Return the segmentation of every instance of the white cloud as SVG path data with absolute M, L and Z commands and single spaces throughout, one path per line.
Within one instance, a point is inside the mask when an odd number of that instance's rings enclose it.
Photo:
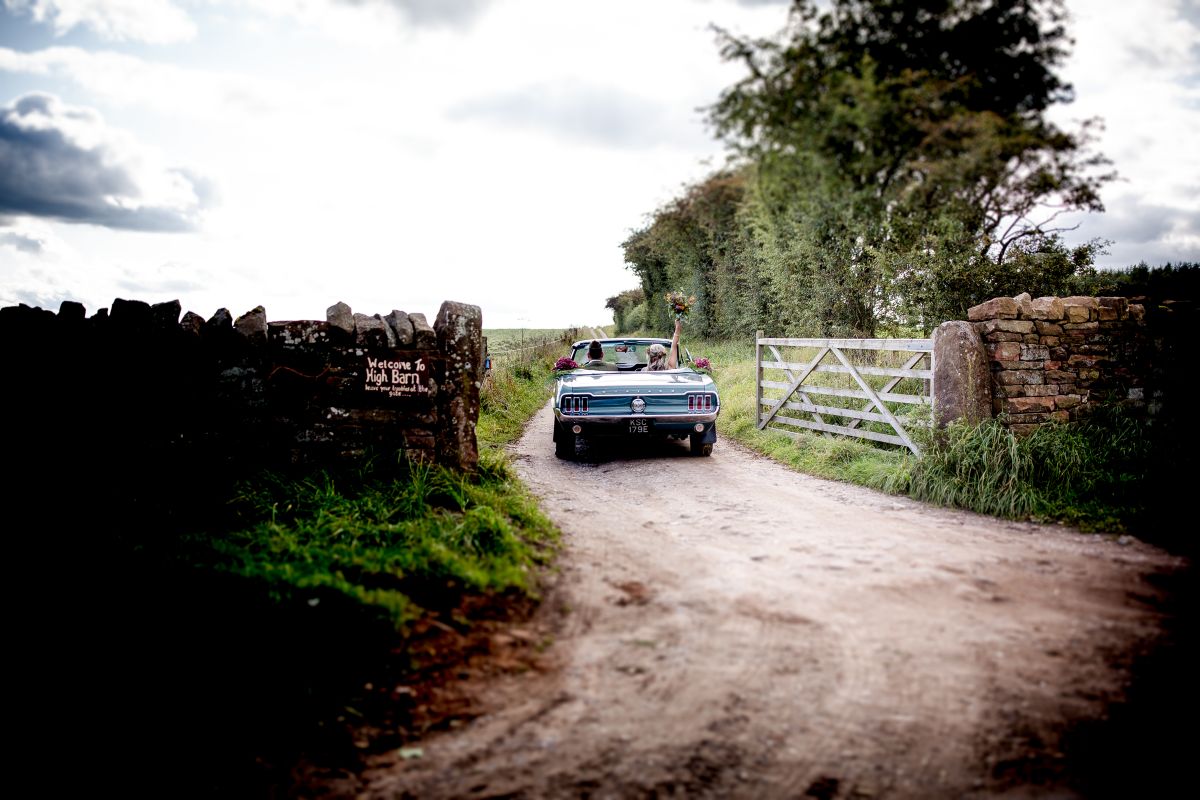
M 1075 86 L 1076 102 L 1053 110 L 1054 119 L 1067 126 L 1073 120 L 1099 116 L 1105 123 L 1095 147 L 1111 159 L 1120 178 L 1101 193 L 1107 213 L 1073 217 L 1080 227 L 1072 236 L 1074 242 L 1097 238 L 1115 241 L 1110 253 L 1099 262 L 1107 266 L 1124 266 L 1144 260 L 1154 265 L 1169 260 L 1200 260 L 1200 232 L 1193 223 L 1200 211 L 1200 148 L 1195 147 L 1195 132 L 1200 129 L 1200 88 L 1197 59 L 1200 30 L 1194 9 L 1188 17 L 1188 0 L 1169 0 L 1153 3 L 1100 3 L 1071 0 L 1069 28 L 1077 43 L 1063 74 Z
M 296 24 L 328 40 L 354 47 L 369 47 L 395 43 L 397 36 L 406 30 L 405 17 L 396 6 L 382 0 L 367 2 L 332 0 L 227 0 L 240 7 L 239 23 L 247 29 L 264 35 L 279 31 L 280 26 Z
M 56 34 L 61 36 L 78 27 L 90 29 L 102 38 L 114 41 L 137 41 L 155 44 L 167 44 L 189 40 L 196 35 L 196 27 L 188 15 L 169 0 L 4 0 L 6 7 L 13 11 L 28 13 L 35 22 L 52 24 Z
M 92 109 L 67 105 L 48 93 L 29 93 L 0 108 L 0 214 L 29 216 L 133 230 L 176 231 L 194 228 L 202 203 L 203 186 L 185 171 L 166 167 L 155 153 L 126 134 L 112 128 Z
M 260 113 L 286 105 L 298 105 L 303 96 L 301 92 L 277 81 L 215 70 L 189 68 L 110 51 L 89 51 L 82 48 L 57 46 L 28 53 L 0 46 L 0 70 L 42 78 L 66 78 L 109 104 L 147 109 L 160 113 L 212 120 L 214 115 Z
M 529 86 L 466 101 L 450 111 L 451 119 L 491 121 L 525 130 L 542 130 L 552 135 L 620 147 L 639 148 L 650 147 L 670 140 L 673 135 L 686 135 L 686 130 L 671 129 L 668 108 L 635 94 L 613 88 L 583 85 L 575 82 L 558 82 Z
M 44 248 L 44 244 L 41 240 L 21 233 L 10 231 L 0 230 L 0 245 L 9 246 L 19 251 L 35 253 L 41 252 Z
M 336 0 L 341 3 L 358 6 L 368 3 L 385 4 L 395 8 L 414 26 L 438 26 L 461 27 L 469 25 L 481 12 L 487 4 L 487 0 Z

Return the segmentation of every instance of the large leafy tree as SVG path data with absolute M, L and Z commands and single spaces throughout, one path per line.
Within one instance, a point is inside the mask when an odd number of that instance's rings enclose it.
M 721 303 L 727 298 L 736 304 L 738 278 L 732 274 L 737 268 L 736 251 L 740 229 L 737 217 L 744 193 L 744 176 L 737 171 L 722 171 L 689 188 L 687 192 L 659 209 L 645 227 L 631 234 L 623 244 L 625 260 L 639 277 L 646 302 L 643 323 L 651 330 L 670 331 L 673 322 L 663 295 L 678 290 L 697 296 L 697 306 L 690 317 L 689 327 L 696 335 L 710 336 L 723 334 L 720 322 L 725 313 Z
M 1113 176 L 1104 171 L 1106 160 L 1089 152 L 1089 125 L 1068 133 L 1047 120 L 1046 109 L 1071 99 L 1071 89 L 1056 73 L 1069 49 L 1061 0 L 836 0 L 823 12 L 810 0 L 796 0 L 783 33 L 771 39 L 747 39 L 720 31 L 723 57 L 743 63 L 747 75 L 724 92 L 709 111 L 714 128 L 752 168 L 766 223 L 758 235 L 786 239 L 758 245 L 791 254 L 777 264 L 801 288 L 820 284 L 841 306 L 819 323 L 822 329 L 872 334 L 881 320 L 928 324 L 962 313 L 985 292 L 1009 290 L 1004 275 L 1028 275 L 1030 255 L 1058 247 L 1056 220 L 1070 210 L 1102 210 L 1098 189 Z M 1070 263 L 1086 261 L 1091 248 L 1068 254 Z

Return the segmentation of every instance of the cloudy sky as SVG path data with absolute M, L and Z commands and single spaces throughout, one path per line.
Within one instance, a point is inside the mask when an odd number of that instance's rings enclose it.
M 550 0 L 0 0 L 0 305 L 27 304 L 55 310 L 64 299 L 81 301 L 91 313 L 118 297 L 156 302 L 174 299 L 206 318 L 223 306 L 236 315 L 262 304 L 271 320 L 324 319 L 326 307 L 341 300 L 366 314 L 402 309 L 433 315 L 446 298 L 481 305 L 486 327 L 560 327 L 608 322 L 604 299 L 636 284 L 619 245 L 657 207 L 722 163 L 722 148 L 708 136 L 701 110 L 741 74 L 735 65 L 720 63 L 710 23 L 741 33 L 768 35 L 784 25 L 787 3 L 770 0 L 608 0 L 602 4 Z M 1077 46 L 1064 75 L 1076 86 L 1077 101 L 1054 112 L 1061 123 L 1098 115 L 1107 123 L 1098 145 L 1123 177 L 1104 192 L 1108 213 L 1077 218 L 1069 240 L 1113 239 L 1105 265 L 1200 260 L 1200 0 L 1068 0 Z

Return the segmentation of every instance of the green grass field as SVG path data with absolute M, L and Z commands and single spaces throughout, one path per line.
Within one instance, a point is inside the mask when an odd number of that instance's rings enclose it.
M 552 329 L 544 328 L 484 328 L 483 335 L 487 338 L 489 350 L 493 352 L 517 348 L 549 339 L 556 339 L 565 333 L 566 329 L 556 328 Z
M 608 336 L 613 331 L 611 326 L 584 326 L 569 328 L 485 328 L 482 333 L 487 340 L 487 351 L 494 356 L 533 347 L 541 343 L 566 339 L 581 339 L 590 337 L 592 327 Z

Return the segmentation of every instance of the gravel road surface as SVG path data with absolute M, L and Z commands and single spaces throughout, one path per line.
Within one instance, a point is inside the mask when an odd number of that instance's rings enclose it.
M 506 639 L 549 642 L 534 668 L 513 672 L 477 688 L 486 712 L 457 729 L 431 735 L 414 750 L 381 757 L 363 777 L 363 796 L 440 798 L 661 797 L 1081 797 L 1097 791 L 1067 747 L 1080 726 L 1099 724 L 1129 686 L 1135 656 L 1148 650 L 1164 628 L 1164 584 L 1185 570 L 1186 560 L 1129 537 L 1082 534 L 1067 528 L 1001 521 L 795 473 L 723 438 L 709 458 L 690 457 L 685 442 L 629 449 L 583 465 L 554 458 L 548 405 L 513 450 L 517 470 L 564 533 L 564 549 L 538 618 Z

